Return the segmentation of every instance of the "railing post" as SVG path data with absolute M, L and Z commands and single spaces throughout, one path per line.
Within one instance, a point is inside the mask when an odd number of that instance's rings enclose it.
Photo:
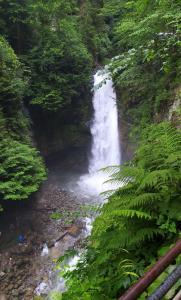
M 179 265 L 179 266 L 175 268 L 173 272 L 170 274 L 169 275 L 163 283 L 158 287 L 154 293 L 147 298 L 147 300 L 158 300 L 162 299 L 162 298 L 172 287 L 181 277 L 181 265 Z
M 181 252 L 181 239 L 177 241 L 177 242 L 165 255 L 158 260 L 154 266 L 143 275 L 138 281 L 138 282 L 128 289 L 129 290 L 124 294 L 117 300 L 136 300 L 159 275 L 168 267 L 171 263 Z

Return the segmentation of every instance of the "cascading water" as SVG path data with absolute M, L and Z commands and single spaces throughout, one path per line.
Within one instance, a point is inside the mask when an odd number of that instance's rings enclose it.
M 113 88 L 112 79 L 105 79 L 109 74 L 102 74 L 99 72 L 94 75 L 94 83 L 95 91 L 93 99 L 94 117 L 92 126 L 91 131 L 93 139 L 92 150 L 92 156 L 90 160 L 89 171 L 91 174 L 98 171 L 98 169 L 111 165 L 115 165 L 120 164 L 120 148 L 119 143 L 118 120 L 118 115 L 116 103 L 116 95 Z M 102 86 L 98 87 L 100 83 Z
M 91 128 L 92 139 L 92 143 L 91 156 L 89 163 L 89 174 L 82 177 L 81 180 L 81 184 L 85 188 L 92 189 L 92 193 L 97 194 L 101 192 L 106 189 L 106 185 L 102 184 L 107 180 L 107 176 L 103 172 L 99 172 L 99 170 L 105 167 L 115 165 L 119 165 L 121 161 L 121 155 L 119 139 L 118 120 L 118 114 L 116 102 L 116 95 L 114 90 L 112 81 L 109 74 L 104 71 L 98 71 L 94 76 L 94 94 L 93 101 L 94 115 Z
M 118 113 L 116 103 L 116 95 L 113 88 L 113 84 L 109 74 L 104 70 L 97 72 L 94 76 L 94 94 L 93 101 L 94 115 L 91 126 L 92 140 L 91 156 L 89 162 L 89 173 L 81 177 L 78 183 L 78 191 L 86 200 L 85 202 L 89 203 L 93 199 L 97 201 L 97 197 L 99 193 L 110 188 L 110 184 L 104 186 L 104 182 L 109 178 L 104 172 L 99 172 L 100 169 L 108 166 L 119 165 L 121 161 L 118 124 Z M 65 282 L 63 278 L 58 277 L 55 275 L 56 279 L 55 281 L 49 290 L 54 291 L 59 291 L 61 292 L 65 290 Z M 88 217 L 84 220 L 86 224 L 85 229 L 82 239 L 83 238 L 90 234 L 92 226 L 92 218 Z M 77 255 L 65 263 L 69 266 L 70 270 L 74 268 L 81 255 Z M 47 291 L 45 290 L 49 287 L 42 281 L 35 291 L 39 295 Z M 46 257 L 49 253 L 47 246 L 45 244 L 41 255 Z M 47 299 L 52 299 L 50 292 Z M 77 188 L 75 188 L 75 193 L 77 192 Z M 94 195 L 94 197 L 90 196 Z

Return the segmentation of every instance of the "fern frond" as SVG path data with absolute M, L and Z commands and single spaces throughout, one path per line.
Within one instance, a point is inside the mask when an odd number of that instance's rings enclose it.
M 128 207 L 138 207 L 142 206 L 141 207 L 149 204 L 151 205 L 152 203 L 156 201 L 160 201 L 162 199 L 160 194 L 158 193 L 145 193 L 138 196 L 134 197 L 133 198 L 130 202 L 129 204 L 128 202 Z
M 103 172 L 109 175 L 111 175 L 120 171 L 121 166 L 119 165 L 120 166 L 115 165 L 113 166 L 108 166 L 104 168 L 101 168 L 99 171 Z
M 113 193 L 112 198 L 111 204 L 110 202 L 109 205 L 105 205 L 104 210 L 103 210 L 106 214 L 106 212 L 110 213 L 108 212 L 118 209 L 122 209 L 129 208 L 129 203 L 131 203 L 133 201 L 134 197 L 134 195 L 127 195 L 115 196 Z
M 154 228 L 149 227 L 148 228 L 144 228 L 140 229 L 136 232 L 134 234 L 131 239 L 131 244 L 137 244 L 145 241 L 146 240 L 151 240 L 153 239 L 155 235 L 162 235 L 162 231 L 160 229 L 156 228 L 152 227 Z
M 172 167 L 177 166 L 181 166 L 181 151 L 180 151 L 178 152 L 171 153 L 165 161 L 165 164 L 168 166 L 170 166 L 171 163 Z
M 156 170 L 151 172 L 147 174 L 145 178 L 144 178 L 137 191 L 139 192 L 144 190 L 147 188 L 153 188 L 156 190 L 157 190 L 163 185 L 166 183 L 172 182 L 176 179 L 178 178 L 178 172 L 176 172 L 173 170 L 166 169 L 164 170 Z
M 123 179 L 127 178 L 135 180 L 140 180 L 144 177 L 145 171 L 143 168 L 139 168 L 135 166 L 131 165 L 133 166 L 122 166 L 119 171 L 112 174 L 111 178 L 116 179 L 122 180 Z
M 130 182 L 131 182 L 131 178 L 125 177 L 121 177 L 123 178 L 112 178 L 105 181 L 104 184 L 108 184 L 106 183 L 117 185 L 118 187 L 126 185 Z
M 127 209 L 124 209 L 120 210 L 115 210 L 110 213 L 112 216 L 116 216 L 128 218 L 132 218 L 137 217 L 139 219 L 145 219 L 150 220 L 152 219 L 151 215 L 145 212 L 135 210 Z
M 101 193 L 99 194 L 105 198 L 108 198 L 116 192 L 116 189 L 110 189 L 112 190 L 108 190 Z

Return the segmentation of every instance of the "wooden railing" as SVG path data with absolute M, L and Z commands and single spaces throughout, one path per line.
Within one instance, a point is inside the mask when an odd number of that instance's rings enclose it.
M 128 289 L 125 294 L 124 294 L 117 300 L 137 300 L 138 298 L 159 275 L 170 265 L 179 254 L 181 254 L 181 239 L 177 241 L 177 242 L 167 253 L 156 262 L 154 266 L 145 273 L 138 281 L 138 282 Z M 162 298 L 179 278 L 181 278 L 181 265 L 180 265 L 173 271 L 165 281 L 148 299 L 151 300 L 155 300 L 162 299 Z

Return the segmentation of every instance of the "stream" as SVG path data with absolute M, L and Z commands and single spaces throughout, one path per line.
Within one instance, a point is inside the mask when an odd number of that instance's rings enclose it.
M 27 203 L 19 204 L 15 207 L 2 215 L 0 227 L 0 300 L 24 300 L 33 299 L 33 295 L 41 295 L 51 299 L 50 295 L 52 291 L 63 291 L 65 288 L 65 282 L 59 275 L 60 270 L 56 270 L 56 265 L 55 260 L 64 254 L 67 249 L 77 248 L 81 253 L 81 247 L 82 241 L 91 231 L 91 225 L 94 215 L 86 206 L 99 205 L 104 201 L 100 193 L 111 188 L 109 183 L 103 184 L 109 178 L 106 173 L 98 170 L 107 166 L 120 164 L 121 160 L 121 153 L 118 128 L 118 115 L 116 103 L 116 95 L 112 85 L 112 81 L 104 70 L 97 72 L 94 76 L 94 92 L 93 101 L 94 115 L 91 124 L 92 143 L 91 152 L 87 160 L 86 149 L 75 149 L 63 154 L 58 154 L 47 161 L 47 166 L 49 171 L 48 180 L 44 183 L 39 191 Z M 68 262 L 71 269 L 75 266 L 79 256 L 75 256 Z M 18 242 L 18 237 L 21 235 L 24 239 L 23 243 Z

